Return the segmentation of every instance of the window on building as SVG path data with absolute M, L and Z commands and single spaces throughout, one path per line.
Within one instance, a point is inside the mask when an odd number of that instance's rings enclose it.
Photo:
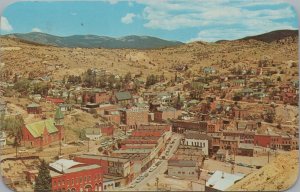
M 120 187 L 120 182 L 116 182 L 115 185 L 115 187 Z
M 56 181 L 54 181 L 53 184 L 53 186 L 56 186 Z
M 182 174 L 185 174 L 185 172 L 182 172 Z
M 74 179 L 72 179 L 72 183 L 70 184 L 74 185 Z
M 179 172 L 178 170 L 178 174 L 181 174 L 180 170 Z
M 58 185 L 59 187 L 61 183 L 59 182 L 61 181 L 58 181 Z
M 80 177 L 80 183 L 82 183 L 82 177 Z

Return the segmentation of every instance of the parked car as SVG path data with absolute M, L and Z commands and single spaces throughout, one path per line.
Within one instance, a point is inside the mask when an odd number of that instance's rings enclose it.
M 150 168 L 149 171 L 150 172 L 154 171 L 156 168 L 156 166 L 154 166 Z
M 162 161 L 160 159 L 158 162 L 157 161 L 155 165 L 157 166 L 160 165 Z
M 209 175 L 213 175 L 215 173 L 213 171 L 209 171 L 208 173 Z
M 144 175 L 144 177 L 146 177 L 150 174 L 146 172 Z

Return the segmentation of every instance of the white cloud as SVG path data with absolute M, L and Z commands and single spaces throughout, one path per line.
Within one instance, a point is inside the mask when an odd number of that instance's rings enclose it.
M 296 19 L 297 16 L 291 5 L 281 0 L 275 0 L 270 2 L 258 0 L 246 1 L 219 0 L 209 1 L 170 1 L 160 0 L 159 3 L 156 1 L 136 0 L 136 3 L 143 4 L 145 5 L 142 16 L 145 21 L 144 27 L 153 29 L 174 30 L 188 28 L 196 28 L 200 31 L 190 40 L 196 40 L 213 41 L 221 39 L 235 39 L 244 37 L 250 35 L 254 35 L 280 29 L 294 29 L 293 25 L 285 20 L 292 19 Z M 276 9 L 272 6 L 270 5 L 276 5 Z
M 106 0 L 111 4 L 117 4 L 119 1 L 120 0 Z
M 129 24 L 133 22 L 133 18 L 137 16 L 133 13 L 128 13 L 123 17 L 121 18 L 121 22 L 127 24 Z
M 6 17 L 1 16 L 0 23 L 0 28 L 2 31 L 9 32 L 13 30 L 13 28 Z
M 130 7 L 134 6 L 134 3 L 132 1 L 128 1 L 128 6 Z
M 188 42 L 197 41 L 202 40 L 200 41 L 214 42 L 218 40 L 233 40 L 243 38 L 248 36 L 252 36 L 265 33 L 268 32 L 283 29 L 295 29 L 287 23 L 283 24 L 276 24 L 272 22 L 268 22 L 256 20 L 250 20 L 245 24 L 249 27 L 245 28 L 226 28 L 206 29 L 202 30 L 198 33 L 196 37 L 189 40 Z
M 36 27 L 32 29 L 32 32 L 42 32 L 42 30 Z
M 76 16 L 78 14 L 75 12 L 69 13 L 73 16 Z

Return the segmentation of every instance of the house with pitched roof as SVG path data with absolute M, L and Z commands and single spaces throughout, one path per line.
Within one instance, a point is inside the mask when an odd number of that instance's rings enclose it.
M 30 103 L 32 104 L 28 104 L 27 107 L 27 112 L 30 114 L 41 114 L 42 113 L 42 109 L 40 105 L 36 103 Z
M 119 92 L 115 93 L 115 102 L 121 105 L 126 105 L 132 103 L 133 99 L 133 98 L 130 92 L 126 91 L 122 92 Z
M 58 144 L 59 142 L 64 140 L 63 119 L 64 118 L 63 114 L 60 109 L 61 108 L 57 108 L 54 119 L 48 119 L 24 125 L 22 129 L 22 137 L 21 144 L 25 146 L 26 147 L 33 148 L 37 147 L 42 148 L 45 146 L 48 146 L 52 144 Z

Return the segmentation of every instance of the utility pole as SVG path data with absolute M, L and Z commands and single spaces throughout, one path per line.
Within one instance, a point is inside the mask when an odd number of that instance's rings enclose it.
M 270 150 L 269 148 L 268 153 L 268 164 L 269 162 Z
M 160 178 L 156 177 L 156 186 L 158 192 L 158 187 L 159 179 Z
M 60 139 L 59 152 L 59 156 L 63 155 L 62 154 L 62 146 L 61 139 Z

